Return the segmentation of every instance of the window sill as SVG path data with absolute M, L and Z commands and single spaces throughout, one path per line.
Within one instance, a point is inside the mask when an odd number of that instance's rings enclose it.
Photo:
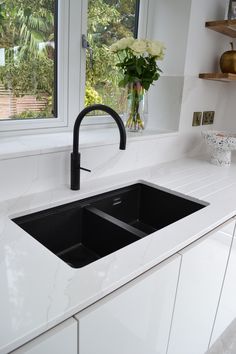
M 72 151 L 72 132 L 54 133 L 31 135 L 24 135 L 11 137 L 1 138 L 0 143 L 0 160 L 12 159 L 22 157 L 53 153 L 64 151 Z M 108 127 L 110 128 L 82 129 L 80 132 L 80 149 L 87 148 L 92 148 L 98 146 L 115 145 L 119 143 L 119 130 L 115 127 Z M 175 131 L 165 131 L 161 130 L 151 131 L 146 130 L 142 133 L 127 133 L 127 142 L 143 141 L 177 135 L 179 133 Z

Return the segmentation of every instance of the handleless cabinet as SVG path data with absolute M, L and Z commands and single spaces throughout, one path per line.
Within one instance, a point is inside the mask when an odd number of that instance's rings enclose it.
M 235 221 L 231 219 L 229 222 L 216 229 L 199 240 L 179 252 L 182 257 L 180 274 L 173 320 L 168 349 L 168 354 L 175 354 L 179 353 L 184 354 L 204 354 L 208 348 L 215 317 L 220 296 L 233 237 Z
M 175 255 L 137 278 L 83 311 L 79 313 L 76 317 L 79 323 L 79 354 L 148 354 L 166 353 L 177 285 L 181 256 Z
M 210 344 L 211 346 L 226 329 L 236 318 L 236 240 L 234 236 L 228 264 L 224 282 L 221 296 L 215 321 L 211 339 Z
M 12 354 L 77 354 L 77 321 L 71 318 L 53 328 L 39 336 L 34 339 L 11 353 Z

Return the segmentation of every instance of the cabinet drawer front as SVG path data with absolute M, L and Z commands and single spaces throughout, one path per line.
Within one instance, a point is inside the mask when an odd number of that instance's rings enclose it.
M 12 354 L 77 354 L 77 323 L 74 319 L 70 318 L 70 319 L 62 323 L 50 330 L 44 333 L 11 353 Z
M 223 225 L 223 227 L 210 234 L 181 251 L 182 259 L 178 288 L 168 351 L 168 354 L 174 354 L 178 353 L 185 354 L 201 354 L 205 353 L 208 347 L 215 316 L 220 295 L 233 236 L 228 233 L 222 232 L 222 230 L 233 230 L 235 221 L 231 221 L 229 224 Z
M 168 339 L 179 272 L 180 260 L 180 256 L 174 256 L 167 261 L 154 268 L 105 298 L 76 316 L 79 322 L 79 354 L 142 354 L 146 353 L 150 354 L 165 353 L 167 348 Z
M 210 345 L 212 345 L 217 339 L 231 323 L 236 317 L 236 280 L 235 282 L 236 276 L 236 239 L 234 234 L 234 238 L 231 250 L 225 278 L 222 291 L 216 318 L 212 335 Z

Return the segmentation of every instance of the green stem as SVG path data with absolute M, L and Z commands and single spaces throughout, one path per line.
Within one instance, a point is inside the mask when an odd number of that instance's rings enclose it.
M 138 131 L 144 129 L 144 125 L 139 112 L 140 106 L 140 102 L 142 101 L 143 97 L 143 89 L 144 88 L 140 87 L 140 83 L 134 83 L 132 87 L 129 88 L 129 100 L 131 100 L 129 117 L 126 123 L 126 127 L 130 129 L 130 130 L 134 130 Z

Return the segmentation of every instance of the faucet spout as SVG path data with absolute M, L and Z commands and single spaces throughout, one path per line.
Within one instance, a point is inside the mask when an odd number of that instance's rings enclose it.
M 126 133 L 124 125 L 121 118 L 118 113 L 111 108 L 105 105 L 99 104 L 95 104 L 85 108 L 81 111 L 76 119 L 74 126 L 73 135 L 73 151 L 71 154 L 71 190 L 80 190 L 80 169 L 84 169 L 80 165 L 79 141 L 79 131 L 81 123 L 83 119 L 86 115 L 92 111 L 98 110 L 103 111 L 109 114 L 115 121 L 118 127 L 120 134 L 120 143 L 119 147 L 122 151 L 126 149 Z

